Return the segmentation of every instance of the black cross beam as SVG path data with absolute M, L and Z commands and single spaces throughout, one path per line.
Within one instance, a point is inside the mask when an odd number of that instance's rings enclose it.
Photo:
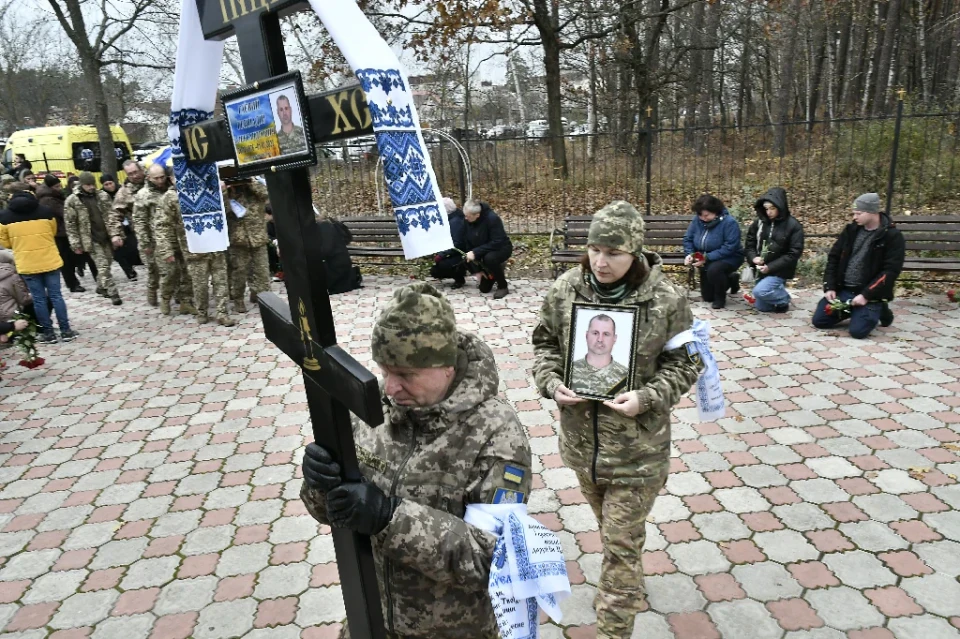
M 283 257 L 288 304 L 270 292 L 259 295 L 259 304 L 266 337 L 302 367 L 314 440 L 329 450 L 342 466 L 346 481 L 358 481 L 360 474 L 352 432 L 350 411 L 372 427 L 382 423 L 383 416 L 377 379 L 337 345 L 334 319 L 327 290 L 323 257 L 320 253 L 319 229 L 312 206 L 309 170 L 303 168 L 265 174 L 272 206 L 280 252 Z M 196 0 L 205 39 L 222 39 L 236 34 L 246 83 L 250 84 L 288 72 L 280 25 L 280 16 L 310 8 L 303 0 Z M 332 530 L 350 633 L 356 639 L 384 639 L 386 635 L 370 539 L 341 528 Z M 336 126 L 337 110 L 326 115 L 315 113 L 310 102 L 315 128 L 322 132 Z M 352 135 L 360 135 L 369 131 L 369 114 L 364 105 L 366 123 Z

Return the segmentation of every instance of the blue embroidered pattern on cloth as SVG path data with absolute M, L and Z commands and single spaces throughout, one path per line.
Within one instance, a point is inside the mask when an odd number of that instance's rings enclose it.
M 172 137 L 171 142 L 174 168 L 177 184 L 178 198 L 186 230 L 200 236 L 207 230 L 213 229 L 221 233 L 225 225 L 225 219 L 222 211 L 221 198 L 217 168 L 214 163 L 188 166 L 182 151 L 179 137 Z M 170 123 L 178 132 L 180 127 L 187 126 L 213 118 L 213 112 L 194 109 L 182 109 L 171 113 Z
M 399 230 L 402 236 L 406 236 L 412 231 L 428 231 L 435 226 L 444 226 L 446 217 L 439 205 L 434 184 L 413 114 L 412 99 L 399 69 L 362 68 L 354 71 L 366 95 L 384 168 L 384 174 Z
M 531 562 L 523 525 L 514 514 L 509 519 L 511 537 L 516 551 L 518 571 L 522 581 L 532 581 L 542 577 L 555 576 L 567 576 L 565 563 L 556 561 Z

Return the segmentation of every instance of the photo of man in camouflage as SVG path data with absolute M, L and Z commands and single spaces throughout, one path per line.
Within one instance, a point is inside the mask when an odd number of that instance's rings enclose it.
M 276 109 L 280 122 L 280 126 L 277 130 L 277 134 L 281 155 L 285 155 L 302 151 L 306 149 L 306 138 L 302 127 L 294 124 L 293 119 L 293 111 L 290 100 L 286 95 L 280 95 L 276 100 Z
M 589 320 L 585 335 L 587 353 L 583 357 L 572 362 L 570 373 L 570 389 L 579 394 L 603 396 L 611 396 L 624 386 L 629 371 L 628 367 L 614 360 L 612 352 L 618 338 L 616 322 L 610 315 L 600 313 L 594 316 Z

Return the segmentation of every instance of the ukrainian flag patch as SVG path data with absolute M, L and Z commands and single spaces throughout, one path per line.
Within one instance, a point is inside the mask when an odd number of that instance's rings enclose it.
M 514 466 L 509 465 L 505 465 L 503 478 L 507 481 L 517 484 L 521 483 L 525 475 L 525 471 Z
M 499 487 L 494 494 L 492 501 L 493 504 L 519 504 L 523 503 L 524 493 L 520 491 L 516 491 Z

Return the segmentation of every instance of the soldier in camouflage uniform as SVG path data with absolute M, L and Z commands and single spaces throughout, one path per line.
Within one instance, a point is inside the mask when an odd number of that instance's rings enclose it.
M 582 358 L 572 363 L 570 372 L 571 390 L 592 395 L 615 395 L 620 387 L 624 387 L 628 373 L 628 368 L 612 359 L 612 350 L 617 340 L 616 323 L 609 315 L 599 314 L 591 318 L 586 331 L 587 354 Z
M 281 156 L 306 150 L 306 140 L 303 128 L 299 126 L 294 125 L 292 119 L 292 109 L 289 98 L 284 95 L 277 97 L 276 103 L 278 115 L 282 126 L 277 130 L 277 134 Z
M 267 189 L 260 184 L 251 180 L 224 182 L 224 198 L 228 225 L 229 241 L 228 258 L 229 262 L 231 298 L 236 312 L 245 313 L 244 296 L 245 287 L 249 284 L 251 300 L 257 293 L 270 291 L 270 277 L 267 245 L 269 241 L 266 224 Z
M 111 272 L 113 252 L 107 227 L 107 223 L 111 212 L 112 202 L 107 194 L 97 189 L 95 177 L 90 172 L 82 172 L 79 176 L 78 185 L 74 192 L 68 196 L 64 204 L 64 222 L 71 250 L 78 255 L 88 253 L 93 259 L 97 269 L 97 293 L 105 297 L 109 297 L 114 305 L 121 305 L 122 301 Z
M 162 200 L 170 185 L 170 180 L 163 166 L 154 163 L 148 171 L 146 186 L 136 193 L 133 204 L 133 224 L 141 252 L 148 265 L 148 281 L 147 292 L 148 304 L 155 306 L 159 305 L 164 314 L 170 314 L 170 301 L 175 292 L 180 303 L 180 312 L 185 315 L 195 311 L 192 304 L 192 287 L 188 281 L 180 281 L 187 277 L 182 255 L 178 259 L 179 249 L 176 245 L 175 235 L 169 235 L 172 230 L 169 226 L 165 227 L 167 235 L 162 238 L 156 237 L 156 226 L 161 214 L 160 209 Z M 157 255 L 158 240 L 163 240 L 165 252 L 162 258 Z M 117 209 L 116 204 L 124 190 L 115 197 L 115 213 Z M 115 246 L 118 238 L 114 237 Z
M 212 279 L 218 323 L 224 326 L 234 326 L 236 322 L 229 317 L 227 306 L 229 292 L 228 283 L 226 251 L 199 254 L 190 252 L 188 246 L 176 189 L 172 188 L 165 193 L 161 203 L 162 235 L 173 232 L 180 253 L 185 260 L 193 290 L 193 298 L 196 309 L 197 323 L 204 324 L 209 321 L 209 283 Z M 158 245 L 158 256 L 163 256 Z M 172 227 L 171 231 L 166 231 L 166 226 Z
M 371 342 L 373 358 L 384 372 L 382 391 L 387 423 L 374 429 L 354 419 L 354 435 L 364 483 L 341 483 L 340 468 L 323 448 L 310 443 L 304 456 L 302 498 L 309 512 L 320 522 L 371 536 L 387 634 L 392 639 L 410 637 L 492 639 L 499 637 L 487 589 L 495 536 L 463 521 L 467 504 L 527 502 L 531 486 L 531 453 L 526 435 L 512 407 L 497 397 L 499 378 L 491 349 L 476 336 L 456 331 L 454 311 L 447 300 L 428 283 L 416 283 L 397 290 L 374 326 Z M 350 637 L 346 626 L 340 637 Z
M 631 635 L 636 614 L 642 610 L 644 597 L 642 557 L 646 518 L 667 478 L 670 454 L 670 410 L 697 380 L 703 363 L 685 348 L 662 351 L 668 340 L 691 327 L 693 319 L 684 293 L 664 278 L 658 254 L 643 251 L 644 223 L 639 213 L 628 203 L 620 201 L 609 204 L 595 215 L 588 234 L 588 251 L 581 266 L 565 273 L 553 284 L 544 301 L 539 322 L 533 333 L 536 385 L 544 397 L 555 399 L 560 407 L 560 445 L 563 462 L 577 474 L 581 490 L 599 521 L 604 553 L 596 600 L 598 639 L 628 639 Z M 637 308 L 637 343 L 631 389 L 606 402 L 581 399 L 563 384 L 564 364 L 567 358 L 573 301 L 582 301 Z
M 152 306 L 158 306 L 157 292 L 159 284 L 159 271 L 153 255 L 153 243 L 148 224 L 143 220 L 138 228 L 136 221 L 136 210 L 140 201 L 142 220 L 149 219 L 163 191 L 156 188 L 145 188 L 145 174 L 137 161 L 129 160 L 122 165 L 128 179 L 115 195 L 113 202 L 113 210 L 108 225 L 114 248 L 123 247 L 126 234 L 124 226 L 132 224 L 138 242 L 142 260 L 147 268 L 148 275 L 147 286 L 147 303 Z

